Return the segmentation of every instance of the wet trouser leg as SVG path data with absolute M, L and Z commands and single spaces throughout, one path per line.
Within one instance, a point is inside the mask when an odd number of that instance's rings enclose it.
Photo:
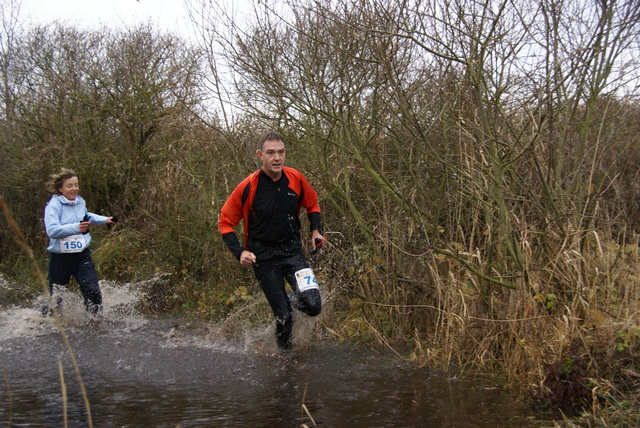
M 275 259 L 254 263 L 254 273 L 270 305 L 275 317 L 276 325 L 276 340 L 280 348 L 287 349 L 291 348 L 291 335 L 293 324 L 293 318 L 290 301 L 285 291 L 284 282 L 285 277 L 289 283 L 299 296 L 299 309 L 310 316 L 315 316 L 319 314 L 321 309 L 320 293 L 317 289 L 299 293 L 295 277 L 295 271 L 309 267 L 308 263 L 302 254 L 291 257 Z
M 283 273 L 278 263 L 279 260 L 269 260 L 254 264 L 254 273 L 269 303 L 274 315 L 276 324 L 276 331 L 275 335 L 278 346 L 283 349 L 289 349 L 291 346 L 291 335 L 293 323 L 293 318 L 284 287 L 284 278 Z
M 314 288 L 303 291 L 299 290 L 296 278 L 295 273 L 309 266 L 305 259 L 306 266 L 300 267 L 300 264 L 296 264 L 286 267 L 284 272 L 286 280 L 290 284 L 296 295 L 297 299 L 296 309 L 304 313 L 309 316 L 316 316 L 320 314 L 321 310 L 321 296 L 318 288 Z
M 50 293 L 52 294 L 54 285 L 65 286 L 69 284 L 72 275 L 74 276 L 78 284 L 84 299 L 84 303 L 87 310 L 94 315 L 99 312 L 102 306 L 102 296 L 96 271 L 91 256 L 91 251 L 87 249 L 80 253 L 62 254 L 49 253 L 49 268 L 48 272 L 49 286 Z

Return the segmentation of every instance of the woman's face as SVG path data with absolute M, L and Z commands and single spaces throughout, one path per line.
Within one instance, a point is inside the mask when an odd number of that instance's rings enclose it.
M 60 194 L 69 200 L 73 200 L 78 196 L 79 190 L 78 178 L 74 176 L 70 178 L 63 181 L 62 186 L 59 188 Z

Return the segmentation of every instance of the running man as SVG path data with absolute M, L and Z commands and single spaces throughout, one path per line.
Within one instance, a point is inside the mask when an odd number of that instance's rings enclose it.
M 317 316 L 321 311 L 321 299 L 317 281 L 304 254 L 300 232 L 301 224 L 299 216 L 301 206 L 305 208 L 312 229 L 311 244 L 314 251 L 326 242 L 322 229 L 317 194 L 303 174 L 292 168 L 284 166 L 286 151 L 283 135 L 275 132 L 269 132 L 262 136 L 256 153 L 262 164 L 262 168 L 247 177 L 234 189 L 221 210 L 218 227 L 224 241 L 243 267 L 251 267 L 272 309 L 276 324 L 276 340 L 279 347 L 285 350 L 292 348 L 291 337 L 293 323 L 292 306 L 310 316 Z M 233 227 L 244 221 L 244 247 L 240 243 Z M 288 295 L 285 290 L 285 278 L 295 292 Z

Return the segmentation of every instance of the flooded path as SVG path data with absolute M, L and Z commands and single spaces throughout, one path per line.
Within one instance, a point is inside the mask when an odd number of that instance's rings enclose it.
M 533 412 L 515 401 L 498 384 L 450 378 L 408 364 L 393 354 L 337 342 L 330 339 L 315 341 L 302 349 L 286 354 L 279 353 L 273 343 L 271 330 L 250 331 L 232 339 L 213 334 L 211 326 L 166 318 L 136 315 L 128 309 L 135 293 L 102 285 L 105 296 L 105 316 L 99 323 L 91 320 L 83 313 L 80 301 L 65 309 L 64 322 L 89 400 L 93 425 L 99 427 L 203 427 L 207 426 L 260 427 L 537 427 L 546 425 L 535 421 Z M 35 307 L 10 309 L 0 312 L 0 425 L 58 427 L 66 423 L 62 387 L 66 388 L 67 425 L 71 427 L 87 426 L 87 414 L 80 387 L 61 337 L 49 319 L 43 319 Z M 63 367 L 63 382 L 58 366 L 60 360 Z

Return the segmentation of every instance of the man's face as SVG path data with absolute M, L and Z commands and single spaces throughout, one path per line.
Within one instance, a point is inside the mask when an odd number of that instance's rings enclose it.
M 282 172 L 282 167 L 284 166 L 286 149 L 283 141 L 277 140 L 269 140 L 264 142 L 262 150 L 257 151 L 258 156 L 262 162 L 262 168 L 268 176 L 275 180 L 279 178 Z
M 59 189 L 60 193 L 68 200 L 74 200 L 77 196 L 79 192 L 79 185 L 78 178 L 75 176 L 65 180 L 64 181 Z

